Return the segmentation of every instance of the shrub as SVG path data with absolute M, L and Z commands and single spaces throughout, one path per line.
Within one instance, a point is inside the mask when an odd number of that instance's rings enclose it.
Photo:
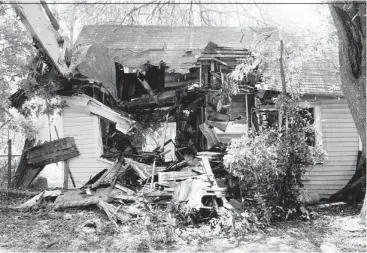
M 267 222 L 278 219 L 286 219 L 290 213 L 294 212 L 300 203 L 299 195 L 303 186 L 301 179 L 307 169 L 310 169 L 315 163 L 324 158 L 325 154 L 318 146 L 314 147 L 307 144 L 308 139 L 313 138 L 309 133 L 315 131 L 313 126 L 304 115 L 308 112 L 298 104 L 294 99 L 284 96 L 280 96 L 275 102 L 277 109 L 281 108 L 288 119 L 284 121 L 283 127 L 271 127 L 263 129 L 258 132 L 251 131 L 247 134 L 237 139 L 233 139 L 227 150 L 224 160 L 225 165 L 232 174 L 241 178 L 241 187 L 244 204 L 250 211 L 258 214 L 258 220 Z M 288 122 L 288 126 L 285 126 L 285 122 Z

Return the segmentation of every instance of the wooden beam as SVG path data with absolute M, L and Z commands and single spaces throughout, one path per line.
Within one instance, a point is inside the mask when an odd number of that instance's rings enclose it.
M 68 180 L 69 170 L 70 172 L 69 167 L 68 160 L 65 160 L 64 163 L 64 170 L 63 175 L 64 173 L 63 184 L 63 189 L 68 189 Z
M 138 76 L 137 78 L 139 81 L 148 92 L 151 97 L 153 97 L 153 98 L 157 104 L 160 104 L 160 102 L 156 96 L 154 92 L 151 88 L 149 84 L 144 80 L 141 80 Z
M 218 137 L 213 129 L 208 127 L 208 126 L 205 122 L 200 125 L 199 124 L 199 129 L 200 129 L 202 133 L 205 137 L 207 141 L 208 149 L 209 149 L 220 142 Z
M 8 139 L 8 190 L 11 186 L 11 183 L 12 173 L 11 169 L 12 165 L 12 160 L 11 162 L 12 156 L 12 140 L 10 139 Z

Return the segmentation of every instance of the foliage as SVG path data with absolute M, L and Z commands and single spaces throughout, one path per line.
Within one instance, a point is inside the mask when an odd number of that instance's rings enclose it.
M 0 70 L 1 74 L 0 79 L 0 115 L 2 115 L 7 128 L 28 137 L 34 136 L 35 132 L 32 122 L 32 120 L 26 118 L 11 107 L 8 98 L 12 93 L 16 91 L 21 80 L 27 76 L 29 60 L 34 55 L 34 51 L 32 45 L 30 37 L 25 29 L 22 25 L 16 18 L 14 13 L 10 7 L 11 6 L 5 3 L 1 5 L 3 11 L 0 14 Z
M 241 187 L 243 194 L 245 205 L 251 211 L 257 213 L 260 221 L 268 222 L 273 219 L 282 219 L 287 218 L 289 213 L 294 212 L 300 203 L 299 197 L 301 192 L 302 184 L 301 179 L 305 172 L 326 156 L 319 146 L 313 147 L 307 145 L 307 138 L 313 137 L 304 133 L 310 133 L 314 131 L 314 127 L 303 115 L 305 111 L 294 99 L 284 96 L 280 96 L 276 101 L 276 106 L 279 110 L 281 106 L 288 118 L 289 126 L 262 129 L 260 132 L 249 132 L 248 134 L 237 139 L 233 139 L 224 158 L 225 165 L 230 171 L 233 174 L 240 177 L 242 182 Z

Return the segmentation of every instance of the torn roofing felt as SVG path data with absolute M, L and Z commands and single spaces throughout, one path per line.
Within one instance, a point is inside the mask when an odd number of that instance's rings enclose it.
M 126 134 L 134 127 L 135 121 L 129 118 L 106 106 L 100 102 L 95 99 L 83 94 L 75 95 L 69 97 L 62 97 L 66 102 L 68 106 L 75 108 L 77 107 L 83 110 L 87 110 L 91 113 L 104 118 L 112 122 L 116 123 L 116 130 Z
M 279 44 L 280 36 L 274 29 L 264 29 L 258 32 L 242 29 L 238 27 L 176 27 L 154 26 L 130 26 L 108 25 L 89 25 L 83 27 L 75 45 L 85 45 L 95 43 L 101 43 L 108 48 L 111 56 L 117 61 L 126 67 L 136 69 L 148 61 L 156 66 L 160 61 L 164 61 L 171 68 L 168 70 L 186 74 L 201 56 L 209 42 L 214 43 L 225 49 L 226 53 L 232 54 L 228 48 L 244 50 L 251 48 L 261 41 L 271 44 Z M 342 96 L 343 94 L 340 88 L 340 77 L 336 74 L 339 68 L 338 53 L 333 51 L 323 57 L 302 62 L 302 79 L 299 86 L 301 94 L 336 96 Z M 267 81 L 257 88 L 281 91 L 279 68 L 276 63 L 266 69 L 264 73 Z M 311 35 L 307 37 L 283 33 L 282 37 L 285 43 L 291 42 L 295 48 L 306 42 L 313 39 Z M 213 54 L 216 58 L 221 56 Z

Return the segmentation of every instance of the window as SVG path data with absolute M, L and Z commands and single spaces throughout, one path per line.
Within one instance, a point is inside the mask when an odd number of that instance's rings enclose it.
M 132 145 L 130 141 L 127 136 L 115 129 L 117 124 L 102 117 L 98 117 L 100 135 L 99 139 L 99 143 L 97 148 L 98 156 L 105 159 L 112 161 L 116 159 L 120 154 L 122 152 L 127 151 L 130 146 L 130 148 L 132 153 L 137 153 L 136 149 Z
M 314 124 L 315 121 L 314 116 L 314 108 L 305 108 L 304 110 L 299 112 L 301 115 L 305 120 L 305 124 Z M 306 140 L 306 143 L 310 146 L 315 146 L 315 130 L 314 130 L 310 132 L 305 132 L 303 133 Z
M 316 146 L 318 145 L 322 146 L 322 131 L 321 116 L 320 103 L 318 102 L 315 102 L 311 103 L 307 103 L 309 104 L 307 109 L 309 113 L 309 116 L 305 116 L 309 118 L 310 122 L 310 123 L 315 125 L 315 129 L 313 135 L 313 141 L 309 144 L 312 144 L 312 146 Z
M 307 122 L 315 125 L 315 130 L 312 132 L 304 133 L 306 138 L 306 142 L 311 146 L 322 145 L 322 136 L 321 115 L 320 106 L 319 102 L 310 102 L 305 105 L 304 110 L 299 113 L 303 116 Z M 260 107 L 260 110 L 258 110 L 259 122 L 262 128 L 273 127 L 278 126 L 279 112 L 273 107 L 269 106 Z

